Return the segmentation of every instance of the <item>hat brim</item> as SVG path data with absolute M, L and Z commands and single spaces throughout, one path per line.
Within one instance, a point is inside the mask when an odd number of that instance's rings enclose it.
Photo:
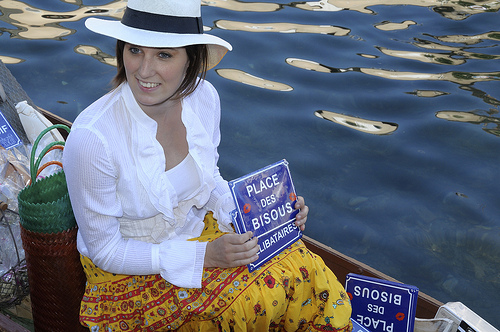
M 85 22 L 85 26 L 91 31 L 135 45 L 149 47 L 162 47 L 169 48 L 184 47 L 190 45 L 203 44 L 207 45 L 209 54 L 208 65 L 208 69 L 212 68 L 217 65 L 227 52 L 232 50 L 232 46 L 224 40 L 216 36 L 207 34 L 186 34 L 166 33 L 153 31 L 149 31 L 130 27 L 123 24 L 119 21 L 94 18 L 88 18 Z

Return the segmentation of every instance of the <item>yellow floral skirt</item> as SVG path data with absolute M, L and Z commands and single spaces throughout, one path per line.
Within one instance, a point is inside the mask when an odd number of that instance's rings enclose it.
M 166 331 L 170 330 L 189 331 L 335 331 L 349 332 L 353 329 L 350 320 L 351 310 L 350 301 L 343 287 L 332 272 L 325 265 L 320 257 L 310 252 L 300 240 L 255 271 L 249 272 L 246 266 L 226 269 L 220 268 L 210 268 L 204 269 L 202 288 L 181 288 L 171 284 L 159 275 L 131 276 L 108 273 L 95 266 L 89 258 L 80 256 L 87 278 L 87 283 L 85 293 L 81 303 L 80 322 L 93 332 L 130 331 Z M 193 240 L 210 241 L 222 235 L 212 214 L 208 213 L 205 218 L 205 228 L 201 236 Z

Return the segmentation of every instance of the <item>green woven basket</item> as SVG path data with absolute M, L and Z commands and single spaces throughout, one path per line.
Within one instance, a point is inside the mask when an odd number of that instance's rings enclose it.
M 69 127 L 62 125 L 54 125 L 49 127 L 40 133 L 33 145 L 30 163 L 31 183 L 22 190 L 18 196 L 19 214 L 22 227 L 33 232 L 44 233 L 58 233 L 75 227 L 76 223 L 68 193 L 65 175 L 63 170 L 42 179 L 37 179 L 37 174 L 42 159 L 49 150 L 56 146 L 64 146 L 64 142 L 60 141 L 54 142 L 45 147 L 36 159 L 35 154 L 38 145 L 43 136 L 51 130 L 61 128 L 70 131 Z

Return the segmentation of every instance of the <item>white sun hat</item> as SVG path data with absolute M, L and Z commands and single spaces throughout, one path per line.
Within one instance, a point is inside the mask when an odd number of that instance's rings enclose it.
M 121 40 L 134 45 L 149 47 L 170 48 L 199 44 L 207 44 L 209 56 L 208 63 L 208 70 L 218 64 L 228 50 L 232 50 L 232 46 L 224 40 L 216 36 L 204 33 L 201 15 L 201 0 L 129 0 L 121 21 L 94 18 L 90 18 L 85 21 L 86 27 L 94 32 Z

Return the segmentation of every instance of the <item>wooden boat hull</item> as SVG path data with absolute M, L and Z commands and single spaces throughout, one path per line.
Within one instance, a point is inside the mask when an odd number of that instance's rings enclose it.
M 320 256 L 321 256 L 327 266 L 335 273 L 341 284 L 345 285 L 345 281 L 347 274 L 352 273 L 398 282 L 399 281 L 365 264 L 339 252 L 331 247 L 327 246 L 322 243 L 304 235 L 303 240 L 308 249 Z M 429 319 L 434 318 L 437 311 L 443 303 L 420 291 L 417 303 L 416 317 Z

